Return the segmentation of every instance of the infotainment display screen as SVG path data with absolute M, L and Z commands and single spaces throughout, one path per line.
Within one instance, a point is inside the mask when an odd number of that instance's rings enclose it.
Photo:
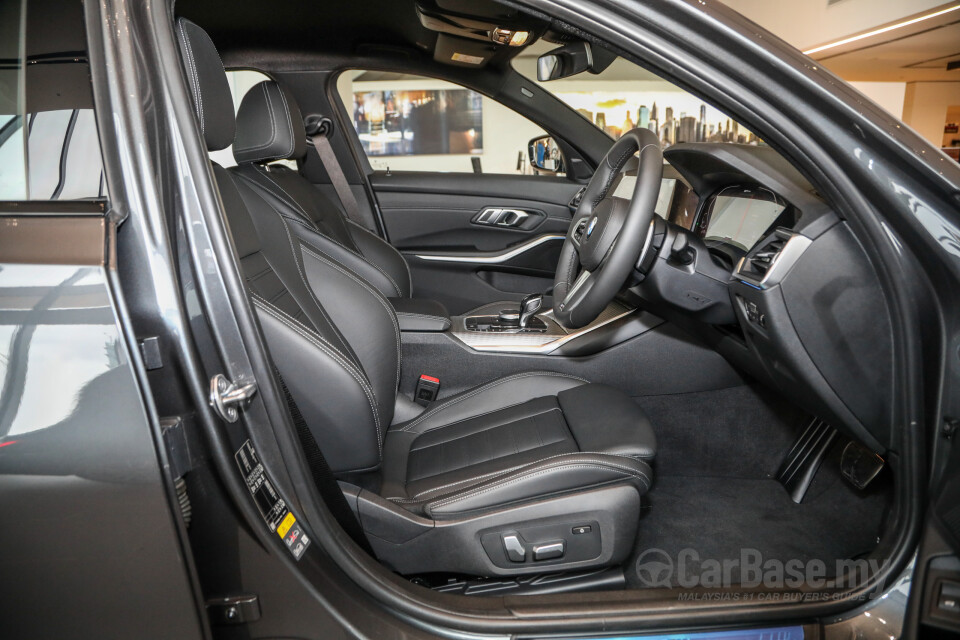
M 766 189 L 760 188 L 729 187 L 722 190 L 715 197 L 711 205 L 706 230 L 703 236 L 705 240 L 719 241 L 734 245 L 745 251 L 750 249 L 770 229 L 785 210 L 787 204 L 774 193 Z

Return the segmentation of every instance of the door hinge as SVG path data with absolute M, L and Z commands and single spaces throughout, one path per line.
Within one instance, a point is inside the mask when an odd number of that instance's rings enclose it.
M 257 391 L 257 386 L 255 382 L 240 384 L 230 381 L 222 374 L 218 374 L 211 379 L 210 386 L 210 404 L 221 418 L 226 421 L 232 423 L 237 421 L 239 417 L 239 411 L 245 408 Z
M 258 596 L 254 595 L 235 596 L 211 599 L 207 601 L 206 606 L 211 623 L 216 625 L 249 623 L 260 619 L 261 613 Z

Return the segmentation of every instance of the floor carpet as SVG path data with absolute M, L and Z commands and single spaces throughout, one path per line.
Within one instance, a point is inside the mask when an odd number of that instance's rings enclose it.
M 684 565 L 690 575 L 700 575 L 705 560 L 739 560 L 745 550 L 753 560 L 822 560 L 831 576 L 837 559 L 852 559 L 869 552 L 875 546 L 890 499 L 890 479 L 883 473 L 864 492 L 853 488 L 839 474 L 839 455 L 845 440 L 838 439 L 801 504 L 795 504 L 773 476 L 804 420 L 802 413 L 789 406 L 779 405 L 767 392 L 749 386 L 714 392 L 638 398 L 656 428 L 659 443 L 654 485 L 645 498 L 635 552 L 624 568 L 629 585 L 634 587 L 655 586 L 651 583 L 665 578 L 637 568 L 651 560 L 674 564 L 669 583 L 678 584 L 679 553 L 687 549 Z M 740 572 L 729 562 L 732 581 L 739 582 Z

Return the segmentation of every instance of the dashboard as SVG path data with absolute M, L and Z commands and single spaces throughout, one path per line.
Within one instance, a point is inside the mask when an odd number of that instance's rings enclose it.
M 734 144 L 692 143 L 674 145 L 663 152 L 676 181 L 669 193 L 687 188 L 694 196 L 694 216 L 668 205 L 655 220 L 651 246 L 637 265 L 636 283 L 630 290 L 644 306 L 707 342 L 739 369 L 756 380 L 777 389 L 794 403 L 880 454 L 890 446 L 892 415 L 892 322 L 875 271 L 851 229 L 816 192 L 812 185 L 772 148 Z

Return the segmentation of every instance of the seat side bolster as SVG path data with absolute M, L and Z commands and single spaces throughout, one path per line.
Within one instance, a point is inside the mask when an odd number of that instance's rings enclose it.
M 392 275 L 370 260 L 365 256 L 360 255 L 336 240 L 307 227 L 302 221 L 296 220 L 297 224 L 290 225 L 291 229 L 299 239 L 318 248 L 372 285 L 386 298 L 409 295 L 409 289 L 406 285 L 406 276 L 399 278 Z
M 276 363 L 306 422 L 334 472 L 339 473 L 372 469 L 380 465 L 382 452 L 381 417 L 372 388 L 364 373 L 344 354 L 318 334 L 258 296 L 254 296 L 253 301 L 272 360 Z
M 423 511 L 434 518 L 454 517 L 465 513 L 513 504 L 614 483 L 632 484 L 641 495 L 649 489 L 652 481 L 652 471 L 645 462 L 628 457 L 604 454 L 574 453 L 560 455 L 489 478 L 464 490 L 429 499 L 423 503 Z
M 397 249 L 380 237 L 365 229 L 351 220 L 346 219 L 348 230 L 353 240 L 365 258 L 395 282 L 398 286 L 399 292 L 393 295 L 400 297 L 412 297 L 412 276 L 405 258 Z

